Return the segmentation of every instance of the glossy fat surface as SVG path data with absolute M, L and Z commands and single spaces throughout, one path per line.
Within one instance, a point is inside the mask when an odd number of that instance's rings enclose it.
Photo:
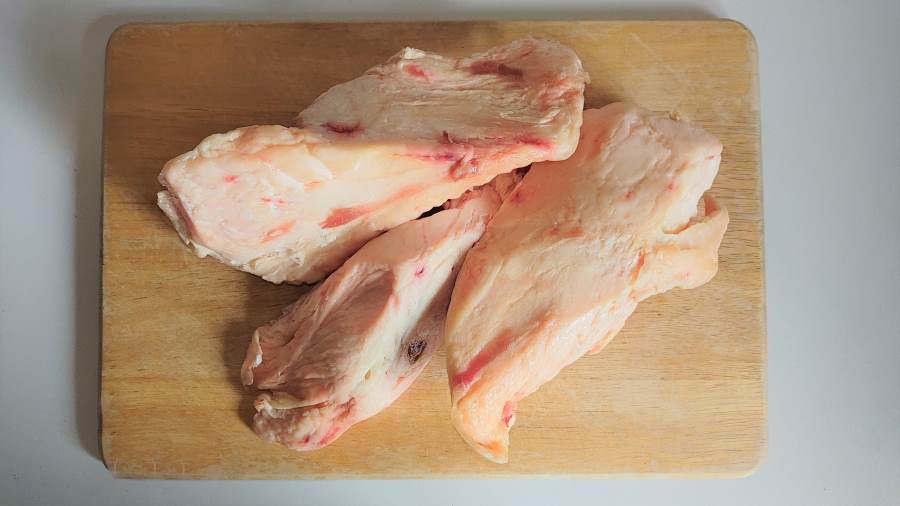
M 444 319 L 452 285 L 465 253 L 483 233 L 486 223 L 500 205 L 500 196 L 490 186 L 471 191 L 460 205 L 400 226 L 369 242 L 317 288 L 286 310 L 280 319 L 255 331 L 242 368 L 243 383 L 268 391 L 257 398 L 253 429 L 263 438 L 296 450 L 313 450 L 331 443 L 354 424 L 381 412 L 408 388 L 441 345 Z
M 208 137 L 197 148 L 168 162 L 159 177 L 164 188 L 157 200 L 183 238 L 200 256 L 210 256 L 273 282 L 315 282 L 330 273 L 368 240 L 498 175 L 537 161 L 565 159 L 575 150 L 582 115 L 583 91 L 587 77 L 575 52 L 557 42 L 528 38 L 465 59 L 448 58 L 408 48 L 355 80 L 332 87 L 297 117 L 301 127 L 252 126 Z
M 619 331 L 640 300 L 669 289 L 697 287 L 712 278 L 717 268 L 717 251 L 728 222 L 728 213 L 707 196 L 698 210 L 698 200 L 711 185 L 718 169 L 722 147 L 715 137 L 687 123 L 628 104 L 615 103 L 598 110 L 586 110 L 577 153 L 565 161 L 535 164 L 502 206 L 478 244 L 467 255 L 453 291 L 446 328 L 453 423 L 465 440 L 484 457 L 499 462 L 507 461 L 509 429 L 514 422 L 516 403 L 556 376 L 560 370 L 586 353 L 598 351 Z

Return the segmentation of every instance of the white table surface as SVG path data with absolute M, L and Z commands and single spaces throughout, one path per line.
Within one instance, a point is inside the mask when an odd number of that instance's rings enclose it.
M 157 0 L 144 7 L 138 0 L 63 2 L 4 0 L 0 12 L 0 308 L 0 504 L 437 504 L 442 505 L 591 503 L 614 504 L 737 504 L 900 505 L 900 29 L 900 2 L 794 1 L 625 2 L 605 5 L 587 0 L 540 1 L 312 0 L 235 0 L 226 2 Z M 769 446 L 767 462 L 749 479 L 712 481 L 652 480 L 182 482 L 113 480 L 97 457 L 97 393 L 99 330 L 100 139 L 104 45 L 117 25 L 134 20 L 269 19 L 285 20 L 368 19 L 579 18 L 734 18 L 748 25 L 758 39 L 761 82 L 769 352 Z

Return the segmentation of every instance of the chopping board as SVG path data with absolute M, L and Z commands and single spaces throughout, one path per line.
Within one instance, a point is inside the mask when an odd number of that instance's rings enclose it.
M 343 23 L 212 23 L 123 25 L 111 36 L 107 51 L 104 118 L 103 199 L 101 438 L 104 463 L 116 476 L 135 478 L 366 478 L 560 476 L 740 476 L 754 471 L 766 452 L 765 341 L 757 61 L 754 37 L 741 25 L 732 21 L 541 22 Z M 596 107 L 624 99 L 652 109 L 675 111 L 718 136 L 724 145 L 723 163 L 711 192 L 730 209 L 731 222 L 721 248 L 718 276 L 702 288 L 661 294 L 642 303 L 615 340 L 601 354 L 581 359 L 520 404 L 507 465 L 489 463 L 470 450 L 449 424 L 449 395 L 442 354 L 438 355 L 408 392 L 381 414 L 355 426 L 328 448 L 302 454 L 264 443 L 249 428 L 255 394 L 241 386 L 239 370 L 252 330 L 274 318 L 308 288 L 273 284 L 189 253 L 155 203 L 159 173 L 165 161 L 194 147 L 204 136 L 246 125 L 287 122 L 331 86 L 353 78 L 407 46 L 459 57 L 528 35 L 554 38 L 576 50 L 591 76 L 585 107 Z

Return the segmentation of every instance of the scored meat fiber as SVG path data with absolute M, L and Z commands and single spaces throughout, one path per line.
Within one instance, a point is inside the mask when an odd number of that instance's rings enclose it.
M 507 462 L 509 431 L 514 422 L 517 403 L 583 355 L 599 351 L 619 331 L 642 299 L 675 288 L 693 288 L 708 282 L 717 271 L 717 253 L 729 220 L 727 211 L 704 193 L 711 185 L 719 167 L 722 146 L 716 138 L 690 123 L 619 102 L 597 110 L 586 110 L 577 152 L 566 161 L 534 164 L 515 191 L 504 202 L 478 244 L 467 254 L 454 288 L 446 322 L 447 363 L 452 403 L 451 421 L 468 444 L 485 457 L 499 463 Z
M 280 319 L 255 331 L 242 368 L 242 382 L 269 391 L 256 398 L 253 430 L 263 438 L 295 450 L 313 450 L 328 445 L 354 424 L 371 417 L 387 407 L 409 387 L 441 345 L 446 311 L 454 279 L 466 252 L 482 234 L 487 223 L 514 182 L 513 174 L 504 174 L 489 185 L 471 191 L 436 214 L 401 225 L 367 243 L 339 269 L 287 310 Z
M 408 48 L 360 77 L 329 89 L 297 118 L 298 127 L 251 126 L 208 137 L 193 150 L 167 162 L 159 178 L 165 190 L 158 194 L 158 203 L 185 242 L 201 257 L 209 255 L 231 266 L 275 282 L 312 283 L 326 276 L 371 238 L 502 174 L 536 161 L 565 159 L 574 152 L 581 123 L 584 87 L 588 78 L 575 52 L 554 41 L 525 38 L 464 59 L 451 58 Z

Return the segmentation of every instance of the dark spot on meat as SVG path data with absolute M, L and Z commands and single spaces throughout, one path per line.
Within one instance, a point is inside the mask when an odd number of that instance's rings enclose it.
M 410 364 L 415 364 L 421 356 L 425 350 L 427 346 L 427 341 L 419 339 L 420 340 L 415 340 L 409 343 L 407 350 L 407 353 Z
M 506 64 L 490 60 L 481 60 L 470 65 L 469 70 L 473 75 L 478 75 L 495 74 L 500 76 L 518 79 L 523 79 L 523 70 L 507 66 Z
M 322 128 L 323 127 L 335 133 L 342 134 L 350 134 L 355 133 L 361 129 L 359 123 L 349 124 L 334 122 L 329 122 L 322 124 Z
M 425 271 L 425 266 L 423 265 L 418 267 L 414 274 L 417 278 L 423 276 Z
M 171 201 L 180 221 L 187 230 L 190 236 L 193 238 L 197 237 L 197 230 L 190 216 L 181 200 L 173 195 Z
M 500 75 L 505 76 L 509 76 L 521 79 L 523 76 L 523 70 L 514 68 L 508 66 L 504 64 L 500 64 L 498 67 L 497 72 Z
M 452 136 L 445 129 L 442 133 L 441 142 L 447 144 L 453 144 L 454 140 Z
M 419 218 L 422 218 L 430 216 L 435 214 L 445 209 L 441 206 L 436 206 L 438 207 L 434 207 L 429 210 L 424 212 Z

